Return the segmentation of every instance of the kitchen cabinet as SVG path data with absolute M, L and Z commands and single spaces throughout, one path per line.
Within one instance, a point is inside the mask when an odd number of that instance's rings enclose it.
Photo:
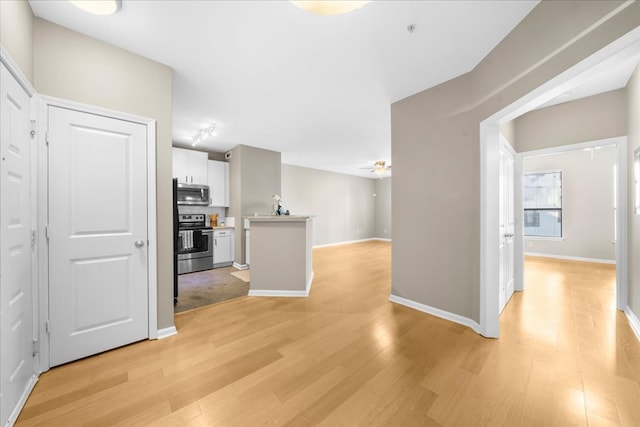
M 208 153 L 203 152 L 173 147 L 172 153 L 173 177 L 178 179 L 179 183 L 208 185 L 208 169 Z
M 221 207 L 229 207 L 229 163 L 226 162 L 209 160 L 207 165 L 208 167 L 208 184 L 210 188 L 210 200 L 211 198 L 210 206 Z
M 214 230 L 213 237 L 214 242 L 213 251 L 213 256 L 214 268 L 228 266 L 232 265 L 233 261 L 233 229 L 222 229 L 220 230 Z

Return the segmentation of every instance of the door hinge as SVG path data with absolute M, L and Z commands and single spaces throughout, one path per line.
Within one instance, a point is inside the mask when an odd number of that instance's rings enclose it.
M 46 320 L 45 325 L 45 329 L 47 334 L 50 334 L 50 320 Z
M 39 342 L 37 339 L 33 339 L 32 344 L 32 351 L 34 358 L 39 352 Z
M 45 143 L 48 147 L 49 143 L 49 132 L 47 131 L 45 131 Z
M 45 236 L 47 240 L 50 238 L 49 228 L 48 224 L 46 227 L 45 225 Z
M 31 235 L 31 248 L 33 248 L 36 246 L 37 238 L 37 234 L 36 230 L 32 230 Z
M 34 139 L 36 134 L 36 122 L 35 120 L 31 120 L 31 127 L 30 134 L 32 139 Z

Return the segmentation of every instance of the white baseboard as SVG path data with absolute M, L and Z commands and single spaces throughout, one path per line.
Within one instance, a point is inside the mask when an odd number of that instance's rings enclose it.
M 307 297 L 309 295 L 312 284 L 314 277 L 314 272 L 312 271 L 309 278 L 307 283 L 306 286 L 306 293 Z
M 468 318 L 452 313 L 426 305 L 407 299 L 395 295 L 391 295 L 389 299 L 391 302 L 403 305 L 413 309 L 456 323 L 469 327 L 476 333 L 480 334 L 480 325 L 476 322 Z
M 639 341 L 640 339 L 640 321 L 637 316 L 633 312 L 629 306 L 628 305 L 624 312 L 628 320 L 632 330 L 633 330 Z
M 25 390 L 16 404 L 8 418 L 5 424 L 6 427 L 10 427 L 14 425 L 18 417 L 28 398 L 36 384 L 38 380 L 38 376 L 34 375 L 30 378 L 28 385 Z
M 160 329 L 157 332 L 157 339 L 162 339 L 178 334 L 177 330 L 175 326 L 171 326 L 171 327 Z
M 567 260 L 576 261 L 588 262 L 610 264 L 616 264 L 615 260 L 600 259 L 594 258 L 579 257 L 558 255 L 547 254 L 541 253 L 525 252 L 524 256 L 529 256 L 550 258 Z
M 346 241 L 337 242 L 333 243 L 318 245 L 314 245 L 313 248 L 320 248 L 336 246 L 344 245 L 349 244 L 365 242 L 370 241 L 386 241 L 390 242 L 392 240 L 390 239 L 386 239 L 374 237 L 375 238 L 368 238 L 356 240 Z
M 233 262 L 233 267 L 239 270 L 246 270 L 250 268 L 249 264 L 240 264 L 236 262 Z
M 269 297 L 308 297 L 312 284 L 314 276 L 313 270 L 306 284 L 306 288 L 304 291 L 284 290 L 249 290 L 248 296 Z
M 273 290 L 249 290 L 248 296 L 269 297 L 308 297 L 308 291 L 295 291 Z

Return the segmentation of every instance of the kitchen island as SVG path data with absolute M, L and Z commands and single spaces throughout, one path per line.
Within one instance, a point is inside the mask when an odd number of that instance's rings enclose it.
M 251 274 L 249 296 L 271 296 L 304 297 L 308 296 L 313 278 L 312 257 L 312 216 L 285 215 L 279 216 L 254 216 L 244 217 L 250 222 L 251 242 L 250 248 Z

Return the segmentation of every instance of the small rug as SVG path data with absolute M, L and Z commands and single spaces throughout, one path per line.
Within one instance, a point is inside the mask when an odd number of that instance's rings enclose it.
M 231 275 L 236 277 L 241 280 L 247 283 L 251 282 L 250 281 L 250 270 L 242 270 L 240 271 L 232 272 Z
M 249 284 L 233 275 L 237 270 L 233 267 L 225 267 L 205 271 L 185 274 L 178 276 L 178 302 L 174 307 L 174 312 L 178 313 L 219 302 L 230 299 L 248 295 L 249 288 Z

